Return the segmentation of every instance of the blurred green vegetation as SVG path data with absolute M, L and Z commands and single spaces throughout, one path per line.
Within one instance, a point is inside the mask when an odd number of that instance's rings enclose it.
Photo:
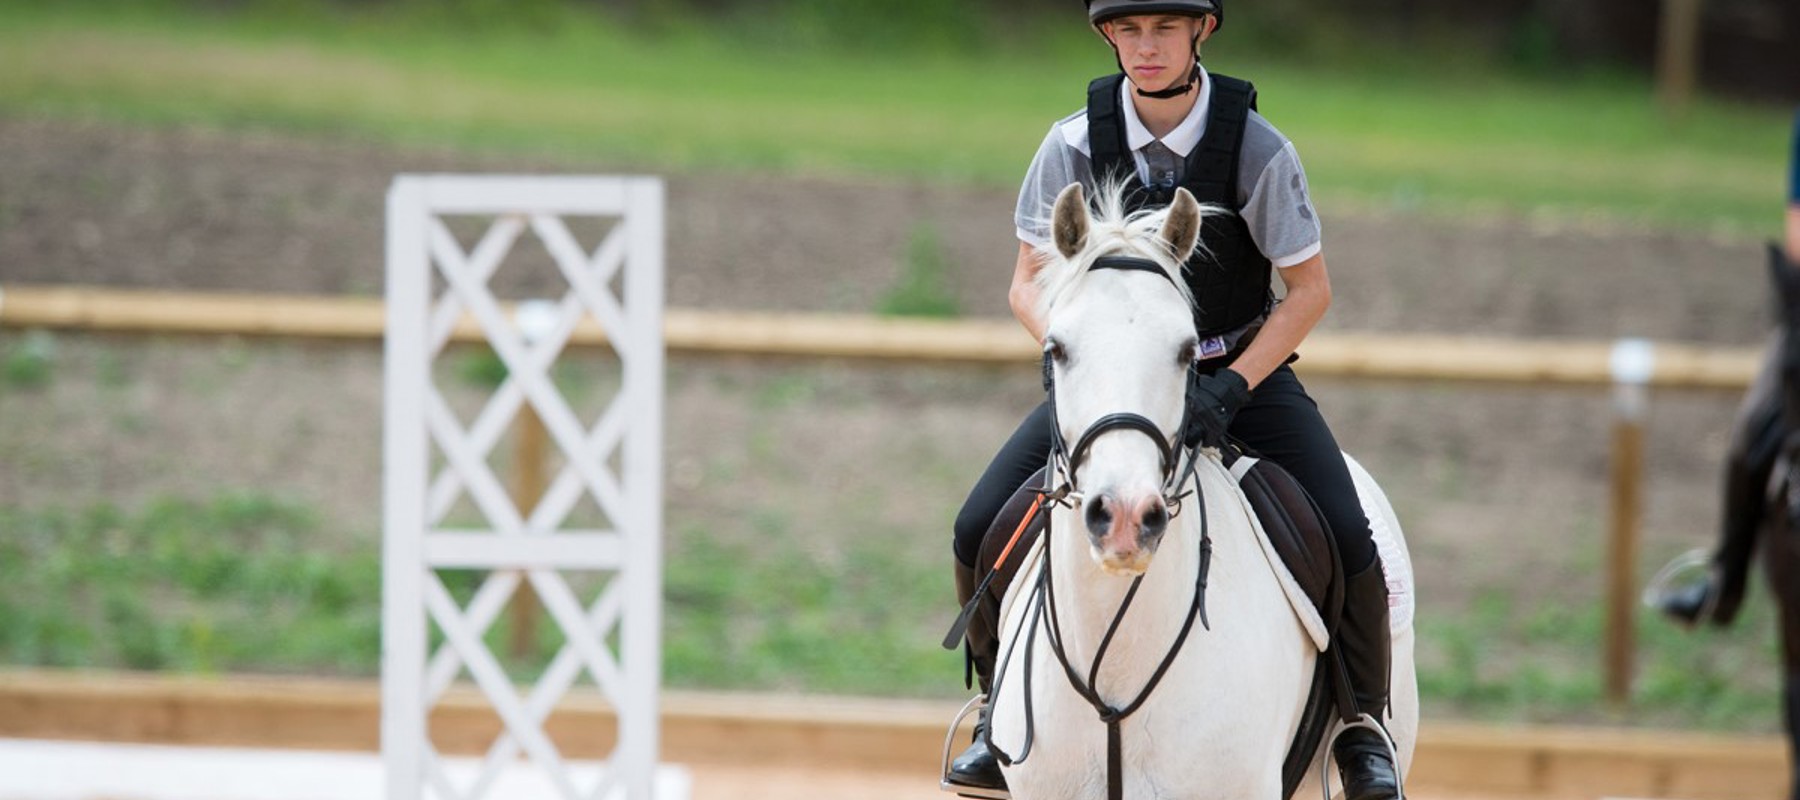
M 1608 707 L 1602 676 L 1606 610 L 1599 601 L 1575 604 L 1545 599 L 1523 600 L 1507 590 L 1489 589 L 1465 610 L 1426 609 L 1417 626 L 1420 693 L 1435 715 L 1511 722 L 1557 720 L 1576 714 L 1587 722 L 1774 731 L 1780 723 L 1779 651 L 1773 606 L 1758 586 L 1732 629 L 1682 629 L 1644 609 L 1635 616 L 1636 654 L 1632 707 L 1623 711 Z
M 948 259 L 937 231 L 927 223 L 919 223 L 912 230 L 897 281 L 882 297 L 877 306 L 877 312 L 884 315 L 952 318 L 958 316 L 960 310 L 954 291 L 948 284 Z
M 9 388 L 21 389 L 41 387 L 49 383 L 53 375 L 56 349 L 54 336 L 45 330 L 31 330 L 21 337 L 15 337 L 0 347 L 0 383 Z
M 330 549 L 315 517 L 303 507 L 260 494 L 229 494 L 207 499 L 163 498 L 131 511 L 106 504 L 80 509 L 0 509 L 0 664 L 51 667 L 373 676 L 379 670 L 381 603 L 379 549 L 372 536 Z M 803 690 L 872 695 L 944 695 L 958 688 L 959 656 L 940 650 L 925 629 L 934 628 L 946 589 L 936 580 L 941 564 L 908 563 L 897 536 L 852 538 L 840 554 L 806 550 L 784 535 L 785 520 L 764 511 L 752 522 L 770 546 L 727 541 L 695 529 L 672 537 L 665 575 L 664 673 L 674 686 Z M 533 680 L 562 642 L 547 616 L 540 622 L 534 651 L 510 654 L 512 614 L 498 617 L 484 638 L 516 678 Z M 465 605 L 488 575 L 475 570 L 439 571 L 451 595 Z M 573 590 L 591 602 L 598 586 L 571 574 Z
M 1014 3 L 1029 15 L 1002 20 L 999 0 L 969 12 L 953 1 L 799 0 L 764 5 L 722 2 L 578 4 L 554 0 L 445 2 L 348 0 L 93 0 L 75 5 L 0 0 L 0 114 L 92 119 L 128 124 L 217 126 L 554 157 L 612 169 L 776 171 L 1013 187 L 1051 121 L 1078 109 L 1086 79 L 1112 69 L 1111 56 L 1070 10 L 1043 14 L 1036 3 Z M 1240 13 L 1206 51 L 1209 66 L 1257 80 L 1265 113 L 1298 144 L 1321 202 L 1449 214 L 1522 214 L 1766 235 L 1777 230 L 1788 111 L 1705 98 L 1683 122 L 1667 121 L 1657 110 L 1647 78 L 1601 65 L 1566 63 L 1524 29 L 1479 47 L 1452 31 L 1412 32 L 1401 47 L 1376 47 L 1332 27 L 1337 20 L 1284 3 Z
M 25 510 L 0 507 L 0 661 L 10 664 L 209 672 L 240 670 L 369 673 L 379 662 L 380 572 L 374 549 L 330 553 L 320 547 L 316 519 L 304 509 L 269 497 L 233 494 L 200 501 L 166 498 L 132 511 L 105 504 L 82 509 Z
M 373 535 L 331 549 L 306 508 L 266 496 L 230 494 L 204 499 L 160 499 L 134 510 L 101 505 L 80 509 L 0 509 L 0 663 L 29 666 L 373 676 L 379 668 L 380 566 Z M 952 614 L 943 564 L 909 555 L 902 537 L 875 530 L 827 550 L 801 546 L 778 511 L 752 511 L 753 538 L 719 536 L 697 528 L 670 533 L 665 570 L 664 671 L 670 686 L 945 698 L 961 696 L 961 657 L 936 645 Z M 1428 607 L 1418 621 L 1419 690 L 1433 716 L 1511 721 L 1596 723 L 1771 731 L 1779 724 L 1779 673 L 1773 609 L 1758 586 L 1734 630 L 1682 631 L 1644 613 L 1638 617 L 1638 679 L 1631 709 L 1608 710 L 1600 682 L 1603 610 L 1598 603 L 1574 604 L 1489 590 L 1467 609 Z M 484 638 L 516 679 L 533 679 L 562 642 L 548 619 L 540 623 L 535 651 L 508 656 L 512 614 L 501 614 Z M 487 575 L 476 571 L 442 571 L 450 594 L 465 604 Z M 591 602 L 597 591 L 571 576 L 576 592 Z

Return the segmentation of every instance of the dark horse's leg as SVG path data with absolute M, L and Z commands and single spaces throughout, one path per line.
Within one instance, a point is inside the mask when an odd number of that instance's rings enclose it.
M 1779 348 L 1772 343 L 1758 376 L 1744 398 L 1732 427 L 1732 437 L 1724 465 L 1720 538 L 1712 558 L 1714 575 L 1707 581 L 1676 588 L 1660 601 L 1659 608 L 1670 617 L 1685 624 L 1696 624 L 1709 605 L 1712 609 L 1709 621 L 1722 627 L 1731 623 L 1740 608 L 1759 529 L 1763 524 L 1768 480 L 1786 429 L 1781 420 Z
M 1800 800 L 1800 674 L 1790 662 L 1785 678 L 1784 691 L 1786 712 L 1785 716 L 1790 752 L 1791 773 L 1790 778 L 1790 800 Z M 1794 633 L 1791 629 L 1783 633 L 1791 641 Z
M 1763 566 L 1776 602 L 1781 633 L 1784 671 L 1785 722 L 1790 746 L 1790 763 L 1794 771 L 1791 776 L 1790 793 L 1791 800 L 1800 800 L 1800 537 L 1800 530 L 1796 530 L 1785 509 L 1777 509 L 1762 532 L 1764 539 Z M 1780 503 L 1786 502 L 1778 492 L 1771 500 Z

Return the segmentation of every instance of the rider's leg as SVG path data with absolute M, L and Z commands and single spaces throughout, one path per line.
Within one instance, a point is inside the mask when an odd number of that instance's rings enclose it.
M 984 536 L 1005 504 L 1020 486 L 1047 463 L 1050 449 L 1051 421 L 1048 403 L 1043 403 L 1027 415 L 1009 439 L 996 454 L 967 497 L 954 522 L 953 551 L 958 562 L 974 567 Z
M 1285 468 L 1314 499 L 1330 528 L 1346 570 L 1345 608 L 1333 646 L 1347 666 L 1356 708 L 1381 723 L 1388 704 L 1391 648 L 1386 585 L 1369 525 L 1341 451 L 1318 409 L 1290 368 L 1283 365 L 1254 389 L 1249 403 L 1240 411 L 1229 432 L 1252 450 Z M 1399 796 L 1400 777 L 1383 735 L 1365 728 L 1352 728 L 1339 737 L 1334 750 L 1344 785 L 1345 800 L 1372 800 Z
M 1694 624 L 1710 603 L 1713 609 L 1709 621 L 1722 627 L 1734 620 L 1743 599 L 1758 530 L 1763 521 L 1766 486 L 1783 437 L 1779 392 L 1780 376 L 1774 353 L 1778 350 L 1772 343 L 1766 351 L 1770 354 L 1739 408 L 1725 462 L 1722 500 L 1721 537 L 1712 559 L 1713 573 L 1707 580 L 1677 588 L 1663 597 L 1658 606 L 1665 614 L 1683 623 Z
M 1047 462 L 1050 447 L 1051 421 L 1047 403 L 1029 414 L 991 462 L 968 496 L 955 521 L 953 548 L 959 608 L 973 597 L 979 575 L 976 563 L 983 537 L 1011 495 Z M 984 734 L 988 723 L 988 710 L 984 706 L 977 717 L 974 742 L 952 762 L 948 778 L 953 784 L 1001 790 L 1006 786 L 998 764 L 986 745 Z M 968 656 L 983 693 L 990 692 L 997 649 L 996 621 L 978 611 L 971 619 L 966 644 Z

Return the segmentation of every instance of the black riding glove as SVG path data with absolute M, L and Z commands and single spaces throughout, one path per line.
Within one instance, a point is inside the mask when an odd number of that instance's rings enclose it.
M 1223 368 L 1212 374 L 1198 374 L 1191 380 L 1187 395 L 1187 424 L 1183 436 L 1184 443 L 1190 448 L 1198 444 L 1216 448 L 1224 443 L 1226 433 L 1235 415 L 1251 398 L 1247 382 L 1241 375 L 1228 368 Z

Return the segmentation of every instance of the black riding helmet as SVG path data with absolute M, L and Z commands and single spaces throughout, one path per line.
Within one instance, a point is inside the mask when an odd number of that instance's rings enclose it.
M 1117 59 L 1117 48 L 1099 27 L 1104 23 L 1121 17 L 1139 15 L 1178 15 L 1196 17 L 1215 16 L 1215 31 L 1223 26 L 1223 0 L 1084 0 L 1091 25 L 1114 47 Z M 1193 89 L 1199 81 L 1200 71 L 1197 62 L 1187 82 L 1158 91 L 1148 92 L 1134 86 L 1134 90 L 1141 96 L 1164 99 L 1181 95 Z M 1194 44 L 1196 60 L 1198 56 L 1198 36 Z
M 1214 15 L 1217 21 L 1215 30 L 1223 24 L 1223 0 L 1084 0 L 1091 24 L 1097 28 L 1103 23 L 1122 16 L 1160 14 L 1171 14 L 1193 16 Z

